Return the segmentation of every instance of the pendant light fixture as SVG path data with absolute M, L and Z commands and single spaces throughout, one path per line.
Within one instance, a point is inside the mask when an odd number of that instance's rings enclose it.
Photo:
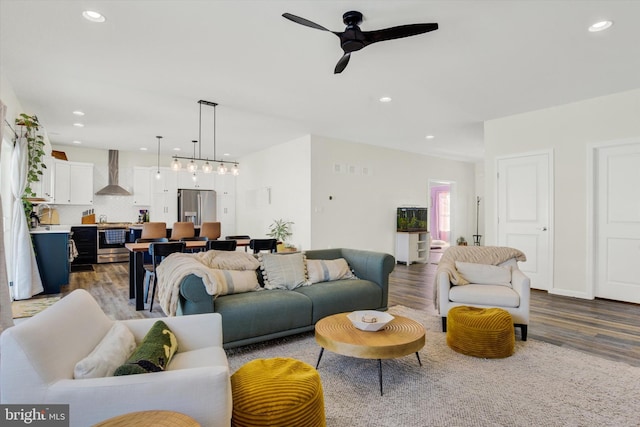
M 187 170 L 191 173 L 195 174 L 195 173 L 198 168 L 197 162 L 196 164 L 195 161 L 195 154 L 196 144 L 199 142 L 196 140 L 191 141 L 194 145 L 193 152 L 193 156 L 191 160 L 187 166 Z
M 161 177 L 159 162 L 160 152 L 160 140 L 164 137 L 160 136 L 156 136 L 157 140 L 158 138 L 157 159 L 157 170 L 155 178 L 159 180 Z
M 188 171 L 193 174 L 193 181 L 197 180 L 196 172 L 198 168 L 198 162 L 205 162 L 202 166 L 203 173 L 211 173 L 214 169 L 212 163 L 218 163 L 218 167 L 216 168 L 216 172 L 221 175 L 229 173 L 235 176 L 239 175 L 239 166 L 238 162 L 216 159 L 216 111 L 217 103 L 203 100 L 199 100 L 199 139 L 191 141 L 194 143 L 193 155 L 191 158 L 174 155 L 170 166 L 173 171 L 178 171 L 183 167 L 179 159 L 189 160 L 187 167 Z M 202 158 L 201 150 L 202 140 L 201 136 L 202 132 L 202 105 L 213 107 L 213 157 L 210 164 L 209 158 Z M 225 164 L 233 164 L 231 171 Z M 198 155 L 196 158 L 196 144 L 198 144 Z

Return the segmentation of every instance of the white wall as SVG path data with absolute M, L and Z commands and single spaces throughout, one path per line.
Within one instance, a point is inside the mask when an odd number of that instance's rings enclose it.
M 640 136 L 640 89 L 626 92 L 485 122 L 485 195 L 487 242 L 495 243 L 496 156 L 552 149 L 554 153 L 554 174 L 555 178 L 554 195 L 554 288 L 550 292 L 587 298 L 591 293 L 587 283 L 587 269 L 590 263 L 587 259 L 587 153 L 590 144 L 599 143 Z
M 253 238 L 264 238 L 273 219 L 282 219 L 294 222 L 292 229 L 293 234 L 289 242 L 304 250 L 309 249 L 311 241 L 310 200 L 311 171 L 309 166 L 310 150 L 310 137 L 306 136 L 246 156 L 239 160 L 241 171 L 236 183 L 236 234 L 249 234 Z
M 403 205 L 428 206 L 428 184 L 429 178 L 456 182 L 456 216 L 454 226 L 456 236 L 463 235 L 470 242 L 475 229 L 470 226 L 475 223 L 475 164 L 427 156 L 368 145 L 313 136 L 311 155 L 312 178 L 311 189 L 312 224 L 311 243 L 312 248 L 347 247 L 379 251 L 395 254 L 396 208 Z M 335 171 L 336 165 L 340 166 L 342 171 Z

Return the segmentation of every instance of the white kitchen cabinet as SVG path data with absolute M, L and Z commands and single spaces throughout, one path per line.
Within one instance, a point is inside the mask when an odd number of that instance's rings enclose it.
M 201 171 L 196 171 L 195 175 L 196 179 L 194 181 L 193 176 L 194 174 L 189 172 L 186 170 L 180 170 L 178 173 L 178 189 L 183 189 L 213 190 L 215 186 L 216 174 L 212 172 L 207 174 Z
M 422 263 L 428 263 L 430 246 L 429 245 L 429 232 L 396 232 L 396 258 L 397 262 L 405 263 L 408 265 L 415 262 Z
M 168 168 L 160 168 L 160 179 L 156 179 L 154 170 L 150 177 L 152 191 L 149 210 L 150 220 L 154 222 L 165 222 L 169 228 L 177 221 L 177 200 L 178 178 L 178 173 Z
M 155 179 L 156 170 L 152 170 L 146 167 L 134 167 L 133 184 L 133 204 L 137 206 L 149 206 L 151 203 L 151 179 Z
M 225 236 L 236 234 L 235 227 L 235 196 L 231 195 L 222 195 L 218 193 L 216 198 L 217 214 L 217 219 L 221 224 L 221 238 L 225 238 Z
M 178 172 L 173 171 L 169 168 L 161 167 L 160 170 L 160 179 L 157 179 L 155 173 L 158 170 L 154 170 L 151 179 L 151 187 L 152 193 L 165 193 L 169 192 L 176 193 L 178 186 L 177 180 Z
M 223 175 L 216 175 L 215 185 L 214 189 L 215 189 L 218 195 L 222 195 L 233 196 L 235 195 L 236 177 L 230 174 Z
M 36 198 L 41 198 L 45 200 L 45 202 L 53 202 L 54 198 L 54 189 L 52 176 L 53 172 L 53 157 L 43 157 L 42 162 L 45 166 L 42 170 L 42 175 L 40 175 L 38 182 L 34 182 L 31 184 L 31 188 L 34 193 Z
M 71 162 L 55 159 L 53 163 L 53 179 L 54 195 L 53 204 L 59 204 L 82 205 L 89 205 L 93 204 L 94 189 L 93 188 L 93 171 L 94 165 L 90 163 Z

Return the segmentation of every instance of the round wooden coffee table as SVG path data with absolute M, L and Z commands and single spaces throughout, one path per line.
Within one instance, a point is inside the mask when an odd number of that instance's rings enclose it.
M 394 319 L 381 330 L 374 332 L 368 332 L 357 329 L 347 317 L 348 313 L 339 313 L 322 319 L 315 324 L 315 338 L 321 349 L 316 366 L 317 369 L 325 349 L 338 354 L 352 357 L 378 360 L 380 389 L 381 395 L 383 394 L 382 379 L 382 359 L 392 359 L 415 353 L 421 367 L 418 351 L 425 346 L 425 328 L 419 323 L 406 317 L 395 315 Z

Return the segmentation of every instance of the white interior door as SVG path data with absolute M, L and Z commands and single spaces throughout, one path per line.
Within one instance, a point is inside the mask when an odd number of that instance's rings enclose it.
M 596 181 L 595 208 L 596 212 L 595 273 L 596 280 L 595 289 L 595 296 L 605 298 L 636 303 L 640 303 L 640 143 L 599 148 L 597 151 L 596 162 Z
M 497 196 L 498 208 L 497 241 L 499 246 L 506 246 L 518 249 L 525 253 L 527 261 L 519 264 L 520 269 L 531 279 L 531 288 L 546 290 L 552 289 L 551 267 L 552 263 L 552 234 L 551 220 L 552 202 L 551 153 L 543 153 L 498 159 Z

